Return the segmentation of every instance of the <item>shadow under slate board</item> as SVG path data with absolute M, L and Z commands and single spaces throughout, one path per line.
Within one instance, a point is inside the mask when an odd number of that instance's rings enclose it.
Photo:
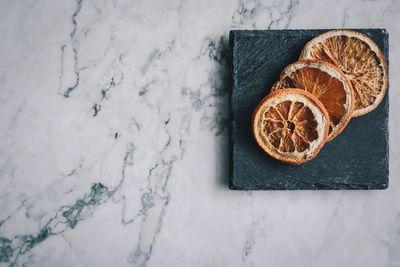
M 232 89 L 230 93 L 230 107 L 229 188 L 237 190 L 289 190 L 310 189 L 314 190 L 323 189 L 384 189 L 388 187 L 389 167 L 389 140 L 388 127 L 389 105 L 389 92 L 377 109 L 364 116 L 352 119 L 344 131 L 331 142 L 326 143 L 316 158 L 307 163 L 297 166 L 280 163 L 264 153 L 257 145 L 252 135 L 251 117 L 254 109 L 262 98 L 267 94 L 285 66 L 297 60 L 304 45 L 314 37 L 329 30 L 282 30 L 248 31 L 236 30 L 230 32 L 231 66 Z M 375 41 L 388 59 L 388 33 L 382 29 L 354 29 L 367 35 Z

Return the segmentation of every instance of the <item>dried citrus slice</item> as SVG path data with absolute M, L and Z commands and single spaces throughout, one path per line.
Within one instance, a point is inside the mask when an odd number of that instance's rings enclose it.
M 355 117 L 363 115 L 371 111 L 377 107 L 382 100 L 386 92 L 388 85 L 388 73 L 387 64 L 384 55 L 376 44 L 366 35 L 359 32 L 348 30 L 332 30 L 316 37 L 306 44 L 301 54 L 300 59 L 319 59 L 330 63 L 340 68 L 350 81 L 353 87 L 355 100 L 355 108 L 353 116 Z
M 312 60 L 301 60 L 287 66 L 280 75 L 280 80 L 274 84 L 272 90 L 294 87 L 304 89 L 312 94 L 322 102 L 330 117 L 330 123 L 328 141 L 336 137 L 347 125 L 353 115 L 354 107 L 354 98 L 352 88 L 350 83 L 343 73 L 339 69 L 333 65 L 322 61 Z
M 323 105 L 316 97 L 304 90 L 295 88 L 291 88 L 283 90 L 278 90 L 265 97 L 258 105 L 253 114 L 253 134 L 259 146 L 268 154 L 280 161 L 292 164 L 301 164 L 314 158 L 318 153 L 322 147 L 328 134 L 329 116 Z

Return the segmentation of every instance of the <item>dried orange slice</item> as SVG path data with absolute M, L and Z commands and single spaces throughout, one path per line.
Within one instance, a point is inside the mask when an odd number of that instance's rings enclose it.
M 388 84 L 388 70 L 385 58 L 378 46 L 366 35 L 359 32 L 348 30 L 332 30 L 316 37 L 306 44 L 301 53 L 300 59 L 319 59 L 330 63 L 340 68 L 350 81 L 353 87 L 355 100 L 355 108 L 353 116 L 355 117 L 363 115 L 371 111 L 377 107 L 382 100 L 387 90 Z
M 301 164 L 312 159 L 318 154 L 324 143 L 328 134 L 329 116 L 323 105 L 316 97 L 304 90 L 295 88 L 291 88 L 283 90 L 278 90 L 265 97 L 258 105 L 253 114 L 253 134 L 258 144 L 267 154 L 280 161 L 292 164 Z
M 322 61 L 312 60 L 301 60 L 287 66 L 280 75 L 280 80 L 274 84 L 272 90 L 288 88 L 293 87 L 303 89 L 311 93 L 321 101 L 328 112 L 330 119 L 330 123 L 328 141 L 330 141 L 343 131 L 353 115 L 354 107 L 354 100 L 353 91 L 350 83 L 343 73 L 338 68 L 331 64 Z

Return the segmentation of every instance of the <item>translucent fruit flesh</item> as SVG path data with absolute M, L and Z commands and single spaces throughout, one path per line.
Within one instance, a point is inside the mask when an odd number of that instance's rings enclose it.
M 264 113 L 263 122 L 263 132 L 271 145 L 281 152 L 303 152 L 310 147 L 310 143 L 318 138 L 317 123 L 311 110 L 301 102 L 285 101 L 274 106 L 272 106 Z
M 310 51 L 309 58 L 318 59 L 332 64 L 340 68 L 352 84 L 355 98 L 355 111 L 360 110 L 368 107 L 374 105 L 377 100 L 377 98 L 385 89 L 383 85 L 385 77 L 385 70 L 380 58 L 376 54 L 367 43 L 357 38 L 344 35 L 337 36 L 333 36 L 320 43 L 315 43 Z
M 345 105 L 346 103 L 346 94 L 341 81 L 325 72 L 313 67 L 303 67 L 296 70 L 284 78 L 276 85 L 274 89 L 278 89 L 294 87 L 304 89 L 318 98 L 323 104 L 329 114 L 331 122 L 329 129 L 329 134 L 333 133 L 333 130 L 340 122 L 347 112 Z

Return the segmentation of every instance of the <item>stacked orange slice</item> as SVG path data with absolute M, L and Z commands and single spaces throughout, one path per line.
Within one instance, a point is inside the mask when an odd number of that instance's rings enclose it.
M 289 65 L 283 70 L 278 80 L 273 86 L 270 94 L 263 99 L 256 108 L 253 115 L 253 133 L 258 144 L 267 154 L 280 161 L 292 164 L 302 164 L 314 158 L 319 152 L 325 142 L 332 140 L 340 134 L 349 123 L 351 118 L 363 115 L 375 109 L 383 99 L 388 86 L 388 75 L 387 65 L 383 54 L 375 43 L 367 36 L 358 32 L 347 30 L 333 30 L 314 38 L 306 45 L 301 53 L 300 60 Z
M 354 97 L 350 82 L 348 80 L 340 70 L 331 64 L 320 61 L 310 60 L 300 60 L 286 67 L 281 74 L 280 80 L 275 83 L 272 90 L 284 89 L 290 87 L 294 87 L 303 89 L 309 92 L 319 99 L 326 109 L 330 117 L 329 135 L 327 140 L 331 140 L 337 136 L 343 130 L 350 120 L 353 114 L 354 108 Z
M 355 97 L 355 107 L 354 116 L 361 116 L 375 109 L 383 99 L 388 86 L 388 70 L 385 58 L 378 46 L 367 35 L 351 30 L 333 30 L 318 36 L 307 43 L 302 52 L 300 58 L 303 59 L 319 59 L 332 64 L 340 68 L 352 84 Z
M 284 162 L 294 164 L 301 164 L 314 158 L 322 147 L 328 134 L 329 116 L 323 105 L 316 97 L 304 90 L 291 88 L 290 89 L 278 90 L 265 97 L 259 104 L 253 115 L 253 132 L 257 142 L 268 154 L 277 159 Z

